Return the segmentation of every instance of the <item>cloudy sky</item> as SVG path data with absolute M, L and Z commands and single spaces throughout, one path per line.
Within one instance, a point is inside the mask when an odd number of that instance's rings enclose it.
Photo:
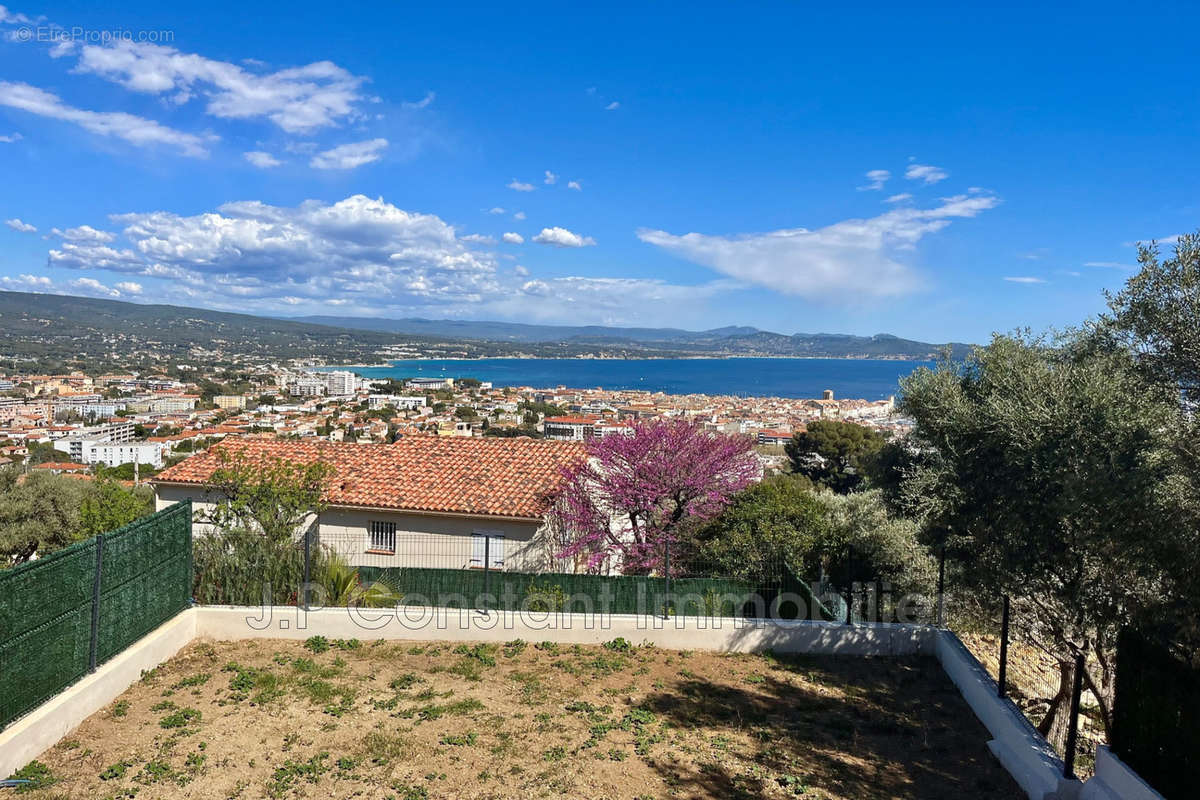
M 1102 309 L 1102 290 L 1118 288 L 1131 272 L 1134 241 L 1172 237 L 1200 226 L 1200 106 L 1195 102 L 1200 64 L 1188 48 L 1141 44 L 1131 31 L 1156 30 L 1158 42 L 1196 27 L 1196 12 L 1097 3 L 1060 15 L 1014 3 L 997 12 L 964 11 L 963 4 L 862 7 L 841 16 L 827 3 L 604 4 L 603 14 L 582 5 L 381 3 L 345 8 L 299 2 L 265 11 L 246 3 L 207 3 L 203 8 L 132 2 L 110 10 L 89 2 L 0 7 L 0 287 L 283 315 L 411 316 L 702 328 L 741 323 L 786 332 L 892 333 L 929 340 L 984 340 L 992 330 L 1071 325 Z

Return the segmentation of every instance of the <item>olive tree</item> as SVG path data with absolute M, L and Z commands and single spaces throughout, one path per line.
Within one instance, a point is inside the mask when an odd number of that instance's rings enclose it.
M 1059 745 L 1065 735 L 1066 709 L 1076 653 L 1086 656 L 1085 682 L 1099 702 L 1105 727 L 1110 725 L 1114 678 L 1113 651 L 1118 630 L 1136 609 L 1160 595 L 1166 585 L 1164 561 L 1179 539 L 1171 520 L 1180 463 L 1173 445 L 1177 430 L 1177 391 L 1145 383 L 1128 352 L 1097 347 L 1089 337 L 1074 335 L 1051 341 L 1023 336 L 995 336 L 989 346 L 974 350 L 965 363 L 919 369 L 902 382 L 902 410 L 917 421 L 911 444 L 922 456 L 909 462 L 900 493 L 902 502 L 936 543 L 943 544 L 959 566 L 962 587 L 988 603 L 1007 595 L 1014 599 L 1020 632 L 1060 663 L 1060 689 L 1041 728 Z

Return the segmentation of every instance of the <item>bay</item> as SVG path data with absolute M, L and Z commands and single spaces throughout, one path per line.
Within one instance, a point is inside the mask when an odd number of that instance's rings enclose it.
M 600 388 L 613 390 L 634 389 L 673 394 L 694 394 L 818 398 L 826 388 L 834 391 L 837 398 L 880 400 L 899 393 L 898 380 L 920 367 L 934 365 L 932 361 L 788 358 L 664 359 L 493 359 L 419 359 L 395 361 L 388 366 L 364 367 L 326 367 L 330 369 L 351 369 L 366 378 L 395 378 L 432 377 L 475 378 L 498 386 L 565 387 L 583 389 Z

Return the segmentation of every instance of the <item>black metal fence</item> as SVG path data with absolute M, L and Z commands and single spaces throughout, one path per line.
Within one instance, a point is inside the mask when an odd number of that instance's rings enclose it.
M 952 576 L 947 575 L 947 553 L 943 547 L 939 555 L 936 623 L 953 630 L 994 680 L 998 697 L 1009 702 L 1036 728 L 1040 728 L 1055 698 L 1063 693 L 1061 666 L 1042 649 L 1042 644 L 1027 637 L 1029 612 L 1007 595 L 980 603 L 977 597 L 967 598 L 957 595 Z M 1081 711 L 1084 693 L 1083 678 L 1084 656 L 1078 653 L 1070 657 L 1072 680 L 1065 693 L 1066 709 L 1056 712 L 1066 714 L 1066 740 L 1057 748 L 1063 762 L 1063 776 L 1067 778 L 1079 777 L 1081 758 L 1090 761 L 1092 754 L 1088 741 L 1102 734 Z M 1020 650 L 1020 668 L 1014 676 L 1014 646 Z
M 1118 641 L 1112 748 L 1115 753 L 1161 794 L 1170 799 L 1195 796 L 1195 768 L 1191 761 L 1200 750 L 1200 664 L 1195 653 L 1180 652 L 1161 637 L 1130 628 L 1122 631 Z

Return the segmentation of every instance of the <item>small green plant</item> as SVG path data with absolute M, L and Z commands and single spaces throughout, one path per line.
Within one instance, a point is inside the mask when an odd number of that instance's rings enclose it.
M 567 754 L 565 746 L 554 746 L 543 752 L 543 759 L 548 762 L 554 762 L 564 760 Z
M 327 652 L 330 648 L 330 644 L 327 638 L 323 636 L 317 635 L 306 640 L 303 646 L 312 653 L 317 654 Z
M 604 643 L 603 647 L 612 651 L 626 653 L 634 649 L 633 645 L 623 637 L 619 637 Z
M 397 792 L 396 800 L 428 800 L 429 796 L 427 788 L 419 785 L 401 784 L 392 784 L 392 789 Z
M 127 715 L 130 708 L 130 702 L 126 700 L 119 700 L 113 707 L 111 714 L 114 717 L 119 718 L 124 717 Z
M 272 798 L 277 798 L 289 793 L 298 781 L 302 780 L 311 784 L 317 783 L 322 775 L 329 771 L 328 759 L 330 753 L 323 751 L 305 761 L 286 760 L 282 766 L 276 768 L 267 787 L 268 793 Z
M 126 773 L 128 769 L 133 763 L 125 761 L 110 765 L 103 770 L 99 775 L 100 779 L 104 781 L 112 780 L 122 778 Z
M 208 682 L 211 677 L 211 673 L 199 673 L 183 679 L 174 684 L 171 688 L 177 689 L 201 686 Z
M 497 650 L 497 646 L 493 644 L 485 644 L 481 643 L 470 647 L 464 644 L 458 645 L 453 651 L 455 654 L 462 655 L 475 660 L 488 667 L 496 666 L 496 661 L 495 654 Z
M 200 711 L 192 708 L 182 708 L 167 716 L 161 719 L 159 723 L 161 728 L 168 729 L 183 728 L 193 722 L 199 723 L 202 716 Z
M 477 741 L 477 735 L 473 732 L 469 732 L 464 734 L 450 735 L 443 735 L 440 739 L 440 744 L 451 746 L 474 746 Z
M 403 691 L 408 689 L 419 683 L 425 681 L 414 673 L 405 673 L 389 681 L 389 688 L 395 691 Z
M 52 773 L 50 768 L 39 761 L 35 760 L 29 763 L 8 777 L 11 780 L 30 781 L 17 787 L 16 793 L 27 793 L 51 786 L 60 780 Z
M 174 772 L 168 763 L 161 760 L 156 759 L 147 762 L 139 773 L 136 779 L 140 782 L 146 784 L 152 784 L 173 779 Z
M 514 658 L 524 651 L 528 645 L 523 639 L 516 639 L 505 643 L 503 651 L 505 656 L 509 658 Z

